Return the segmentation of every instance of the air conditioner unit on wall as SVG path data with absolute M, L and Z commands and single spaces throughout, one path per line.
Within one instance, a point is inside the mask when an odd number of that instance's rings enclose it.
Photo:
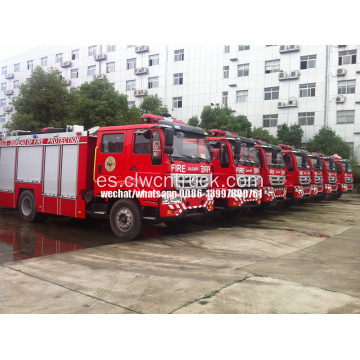
M 135 48 L 135 52 L 137 53 L 141 52 L 145 52 L 149 51 L 149 46 L 145 45 L 140 45 L 142 46 L 136 46 Z
M 287 73 L 283 71 L 280 71 L 279 74 L 278 78 L 280 79 L 278 80 L 282 80 L 287 79 Z
M 105 60 L 107 56 L 106 55 L 105 53 L 100 53 L 102 54 L 94 55 L 94 60 L 97 61 L 101 60 Z
M 296 51 L 300 49 L 300 46 L 298 45 L 289 45 L 289 50 Z
M 13 90 L 11 89 L 9 90 L 5 90 L 4 93 L 6 95 L 12 95 L 13 94 Z
M 10 79 L 14 77 L 14 74 L 12 73 L 7 74 L 5 75 L 5 79 Z
M 97 79 L 102 80 L 106 78 L 106 75 L 104 74 L 97 74 L 99 75 L 94 75 L 94 79 Z
M 283 52 L 288 50 L 288 46 L 286 45 L 280 45 L 279 52 Z
M 285 102 L 278 102 L 278 107 L 286 107 L 286 106 Z
M 11 107 L 13 106 L 7 106 L 3 108 L 3 111 L 6 112 L 11 112 L 13 108 Z
M 295 79 L 295 78 L 299 78 L 300 74 L 300 71 L 298 70 L 294 70 L 290 72 L 290 78 Z
M 144 96 L 146 95 L 146 90 L 136 90 L 135 89 L 134 94 L 135 97 Z
M 344 76 L 346 73 L 346 69 L 344 68 L 338 68 L 337 71 L 337 76 Z
M 60 65 L 62 67 L 67 67 L 71 66 L 71 61 L 63 61 L 65 62 L 61 62 Z
M 336 103 L 344 103 L 346 98 L 344 95 L 338 95 L 336 98 Z
M 288 101 L 288 106 L 297 106 L 297 100 L 296 99 L 292 99 Z
M 147 67 L 144 67 L 140 68 L 135 68 L 134 73 L 135 75 L 146 74 L 148 73 L 148 69 Z

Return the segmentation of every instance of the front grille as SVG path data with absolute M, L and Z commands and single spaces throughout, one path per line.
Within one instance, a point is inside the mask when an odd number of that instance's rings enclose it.
M 329 177 L 329 183 L 333 184 L 337 182 L 337 177 Z
M 317 184 L 321 184 L 323 181 L 323 177 L 321 176 L 316 176 L 315 179 L 315 183 Z
M 194 190 L 203 189 L 207 189 L 209 186 L 211 182 L 212 178 L 211 174 L 171 174 L 171 177 L 172 183 L 177 190 L 186 189 Z
M 285 184 L 286 178 L 285 176 L 270 176 L 269 175 L 270 185 L 275 186 L 281 186 Z
M 352 177 L 345 177 L 345 182 L 348 183 L 352 183 L 353 181 Z
M 311 181 L 311 177 L 305 176 L 300 176 L 300 184 L 303 185 L 309 185 Z
M 242 188 L 243 187 L 250 187 L 250 188 L 254 187 L 258 187 L 260 183 L 262 186 L 262 177 L 258 175 L 237 175 L 237 185 Z

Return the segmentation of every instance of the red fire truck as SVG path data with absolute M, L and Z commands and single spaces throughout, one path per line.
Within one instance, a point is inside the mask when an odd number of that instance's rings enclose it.
M 322 197 L 323 199 L 327 197 L 331 200 L 332 196 L 336 194 L 338 189 L 337 180 L 337 172 L 335 163 L 334 158 L 323 154 L 318 153 L 314 153 L 319 155 L 322 161 L 323 165 L 323 177 L 324 193 Z
M 270 206 L 275 207 L 278 209 L 281 208 L 286 199 L 286 187 L 284 186 L 286 178 L 285 162 L 281 153 L 282 149 L 278 146 L 272 145 L 258 139 L 253 139 L 257 145 L 255 146 L 258 150 L 262 178 L 263 178 L 262 207 L 264 209 Z
M 249 208 L 261 205 L 261 187 L 262 179 L 260 173 L 259 161 L 254 141 L 250 139 L 239 136 L 226 130 L 212 129 L 207 139 L 210 149 L 212 161 L 214 168 L 214 187 L 213 191 L 215 198 L 215 210 L 224 211 L 240 210 L 243 215 Z
M 321 201 L 324 192 L 323 177 L 323 164 L 320 156 L 317 154 L 305 151 L 307 152 L 310 167 L 311 175 L 311 184 L 310 182 L 311 190 L 311 200 L 317 201 Z
M 337 182 L 338 188 L 337 193 L 332 196 L 333 199 L 337 199 L 341 197 L 343 193 L 348 192 L 352 192 L 353 190 L 353 185 L 354 177 L 351 166 L 350 160 L 346 159 L 342 159 L 339 155 L 335 154 L 331 156 L 335 159 L 334 160 L 336 165 L 337 173 Z
M 290 206 L 297 203 L 301 199 L 307 199 L 311 197 L 311 174 L 309 161 L 306 150 L 296 149 L 293 147 L 286 144 L 278 144 L 283 149 L 282 152 L 286 165 L 286 174 L 287 178 L 285 184 L 287 191 L 287 202 L 286 206 Z
M 158 223 L 164 221 L 169 227 L 185 225 L 190 216 L 204 215 L 214 210 L 213 200 L 209 191 L 212 179 L 212 170 L 209 150 L 205 138 L 206 132 L 202 129 L 189 126 L 180 121 L 166 119 L 161 116 L 146 114 L 141 117 L 144 124 L 106 127 L 84 131 L 82 127 L 69 126 L 65 129 L 47 129 L 43 132 L 37 133 L 17 131 L 11 137 L 0 138 L 0 205 L 19 209 L 20 217 L 27 222 L 43 221 L 46 214 L 56 214 L 70 217 L 83 218 L 87 215 L 109 219 L 114 234 L 121 239 L 130 240 L 141 235 L 144 222 Z M 186 139 L 195 139 L 195 144 L 187 145 Z

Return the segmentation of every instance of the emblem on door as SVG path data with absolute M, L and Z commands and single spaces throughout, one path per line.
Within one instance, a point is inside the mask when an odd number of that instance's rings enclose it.
M 116 166 L 116 162 L 114 158 L 115 157 L 110 156 L 106 159 L 105 163 L 105 167 L 108 172 L 112 172 L 115 168 Z

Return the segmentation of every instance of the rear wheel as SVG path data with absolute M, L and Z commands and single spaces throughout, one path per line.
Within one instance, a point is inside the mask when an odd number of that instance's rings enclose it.
M 112 206 L 110 214 L 110 225 L 112 230 L 116 237 L 122 240 L 132 240 L 138 237 L 142 234 L 143 228 L 143 224 L 139 208 L 136 203 L 130 200 L 124 199 L 119 200 Z
M 37 212 L 36 203 L 35 197 L 32 191 L 28 190 L 26 190 L 21 193 L 18 203 L 18 208 L 19 214 L 22 220 L 23 220 L 30 223 L 37 222 L 41 222 L 46 220 L 47 216 L 46 214 Z

